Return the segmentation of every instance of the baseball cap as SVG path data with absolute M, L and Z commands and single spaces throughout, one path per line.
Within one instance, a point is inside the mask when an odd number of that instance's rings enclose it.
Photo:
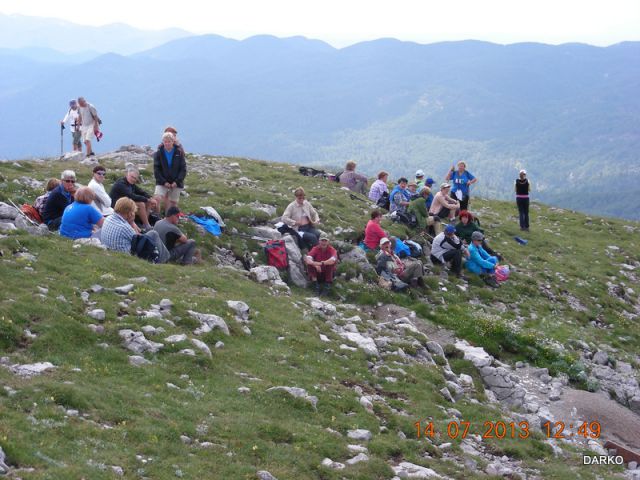
M 319 240 L 329 240 L 329 236 L 325 233 L 322 233 L 319 238 Z
M 521 174 L 525 174 L 525 175 L 527 174 L 526 170 L 522 169 L 519 173 Z
M 445 182 L 440 185 L 440 189 L 449 188 L 450 188 L 451 185 L 448 183 Z
M 425 184 L 430 186 L 434 184 L 435 183 L 433 179 L 430 177 L 426 179 Z
M 444 232 L 448 234 L 455 233 L 456 231 L 456 230 L 455 226 L 451 225 L 447 225 L 444 230 Z M 474 233 L 476 233 L 475 231 Z
M 381 246 L 387 243 L 390 243 L 390 241 L 387 237 L 383 237 L 380 241 L 380 244 L 379 245 Z
M 484 235 L 480 232 L 478 231 L 474 231 L 471 236 L 471 240 L 482 240 L 484 239 Z
M 77 104 L 77 101 L 74 99 L 73 99 L 69 101 L 69 106 L 73 106 Z
M 175 215 L 182 213 L 181 212 L 179 208 L 175 206 L 172 206 L 168 208 L 166 214 L 167 217 Z
M 418 169 L 415 174 L 416 177 L 424 177 L 425 175 L 424 171 L 420 169 Z

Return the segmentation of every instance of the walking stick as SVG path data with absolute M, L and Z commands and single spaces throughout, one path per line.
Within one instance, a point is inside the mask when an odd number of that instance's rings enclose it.
M 61 124 L 61 128 L 60 130 L 61 134 L 60 141 L 60 158 L 64 157 L 63 156 L 63 132 L 65 128 L 64 124 Z

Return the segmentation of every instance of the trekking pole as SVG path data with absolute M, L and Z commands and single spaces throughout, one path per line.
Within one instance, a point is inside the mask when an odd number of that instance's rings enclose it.
M 64 157 L 63 156 L 63 132 L 65 128 L 64 124 L 61 124 L 60 135 L 60 158 Z

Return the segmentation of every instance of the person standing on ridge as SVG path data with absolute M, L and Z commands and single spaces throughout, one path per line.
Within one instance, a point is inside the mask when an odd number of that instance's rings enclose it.
M 81 135 L 78 105 L 76 100 L 72 99 L 69 103 L 69 109 L 65 116 L 61 122 L 63 129 L 65 125 L 68 121 L 71 130 L 72 136 L 72 143 L 73 151 L 81 152 L 82 150 Z
M 519 177 L 515 182 L 516 201 L 519 213 L 519 223 L 521 231 L 529 231 L 529 196 L 531 187 L 527 177 L 527 172 L 523 168 L 519 173 Z
M 177 206 L 179 201 L 180 193 L 184 187 L 184 181 L 187 171 L 186 162 L 182 148 L 177 145 L 175 135 L 170 132 L 165 132 L 162 136 L 162 143 L 158 148 L 154 155 L 154 174 L 156 186 L 154 194 L 164 206 L 165 213 L 171 207 Z
M 86 152 L 87 156 L 92 156 L 96 155 L 93 151 L 91 142 L 94 136 L 99 140 L 102 135 L 99 129 L 99 126 L 102 122 L 98 115 L 96 108 L 85 100 L 84 97 L 79 97 L 78 100 L 80 119 L 80 126 L 81 136 L 86 148 Z
M 468 210 L 468 206 L 470 198 L 470 185 L 471 185 L 477 182 L 476 177 L 466 170 L 466 164 L 463 160 L 457 163 L 457 171 L 455 166 L 452 166 L 447 175 L 445 180 L 452 183 L 453 187 L 451 191 L 451 197 L 458 201 L 460 204 L 460 210 Z

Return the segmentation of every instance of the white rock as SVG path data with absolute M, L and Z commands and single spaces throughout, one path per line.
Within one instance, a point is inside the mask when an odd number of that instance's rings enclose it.
M 322 334 L 319 335 L 321 341 L 326 342 L 330 342 L 330 340 L 326 335 Z
M 346 446 L 350 453 L 355 453 L 353 454 L 362 453 L 368 453 L 368 449 L 365 447 L 360 445 L 350 444 Z
M 444 478 L 439 475 L 432 469 L 413 464 L 409 462 L 402 462 L 397 466 L 392 468 L 397 476 L 401 478 L 419 479 L 432 478 Z
M 364 461 L 368 461 L 369 457 L 364 453 L 359 453 L 359 454 L 352 458 L 345 461 L 347 462 L 344 462 L 348 465 L 353 465 Z
M 207 356 L 212 359 L 212 353 L 210 349 L 207 344 L 202 341 L 198 339 L 191 339 L 192 344 L 200 350 Z
M 224 348 L 225 345 L 224 342 L 220 341 L 217 341 L 214 346 L 214 348 L 219 349 Z
M 132 284 L 129 284 L 118 287 L 115 288 L 114 291 L 119 294 L 126 295 L 132 291 L 136 287 Z
M 6 461 L 6 456 L 1 446 L 0 447 L 0 474 L 4 475 L 8 473 L 9 473 L 9 466 L 5 463 Z
M 374 409 L 373 403 L 370 400 L 370 399 L 365 396 L 361 396 L 359 400 L 360 405 L 364 407 L 369 412 L 373 413 Z
M 345 465 L 341 463 L 332 461 L 330 458 L 326 458 L 322 461 L 321 465 L 329 468 L 337 470 L 341 470 L 345 468 Z
M 349 341 L 356 344 L 362 350 L 369 355 L 374 356 L 379 356 L 379 352 L 373 339 L 364 336 L 359 333 L 347 332 L 339 332 L 339 335 Z
M 138 355 L 133 355 L 128 357 L 129 363 L 133 366 L 139 367 L 153 363 L 143 357 Z
M 249 319 L 249 314 L 250 308 L 245 302 L 239 301 L 234 301 L 230 300 L 226 302 L 229 308 L 231 308 L 235 313 L 237 321 L 244 322 Z
M 318 398 L 314 396 L 310 396 L 306 390 L 298 387 L 277 386 L 267 389 L 267 392 L 278 391 L 284 391 L 289 394 L 296 398 L 300 398 L 310 403 L 315 410 L 318 400 Z
M 174 305 L 172 301 L 169 299 L 162 299 L 159 304 L 160 308 L 164 310 L 168 310 L 169 309 Z
M 168 343 L 173 343 L 171 344 L 182 342 L 187 340 L 187 335 L 185 334 L 176 334 L 165 338 L 164 341 Z
M 194 357 L 196 356 L 196 352 L 192 349 L 183 349 L 178 352 L 179 353 L 185 355 Z
M 258 480 L 279 480 L 274 476 L 270 473 L 270 472 L 262 470 L 263 471 L 258 471 L 257 474 Z
M 336 315 L 337 311 L 336 307 L 332 304 L 327 302 L 322 301 L 317 298 L 309 298 L 309 303 L 311 307 L 326 316 L 332 316 Z
M 347 433 L 348 438 L 349 438 L 360 441 L 368 441 L 372 439 L 372 434 L 369 430 L 361 429 L 356 429 L 354 430 L 349 430 Z
M 250 393 L 251 389 L 247 387 L 239 387 L 237 391 L 243 394 Z
M 21 377 L 30 377 L 42 374 L 43 373 L 48 370 L 56 368 L 52 363 L 48 362 L 37 362 L 32 364 L 24 364 L 22 365 L 18 364 L 12 365 L 8 367 L 11 372 Z
M 106 316 L 105 311 L 102 309 L 93 309 L 88 312 L 88 316 L 96 320 L 100 321 L 104 321 Z
M 122 467 L 118 466 L 111 466 L 112 471 L 115 475 L 120 476 L 124 476 L 124 470 Z
M 493 357 L 488 354 L 483 348 L 479 347 L 474 347 L 470 345 L 465 341 L 459 341 L 454 344 L 456 348 L 464 353 L 464 359 L 470 361 L 478 368 L 485 366 L 491 365 L 493 361 Z
M 226 335 L 230 335 L 228 327 L 224 320 L 220 317 L 216 315 L 199 313 L 194 311 L 189 310 L 188 313 L 195 319 L 200 322 L 201 326 L 193 332 L 197 335 L 209 332 L 217 328 L 221 330 Z
M 164 346 L 163 344 L 150 341 L 145 338 L 143 332 L 138 332 L 128 329 L 119 330 L 119 336 L 123 339 L 124 347 L 137 354 L 141 354 L 147 352 L 156 353 Z
M 473 379 L 470 375 L 464 374 L 460 374 L 459 377 L 460 384 L 465 387 L 466 387 L 470 388 L 474 386 Z

